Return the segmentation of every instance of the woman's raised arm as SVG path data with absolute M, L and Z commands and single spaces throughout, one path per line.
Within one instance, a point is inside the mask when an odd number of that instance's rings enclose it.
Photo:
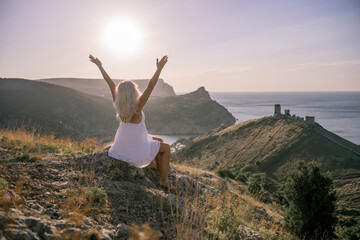
M 109 85 L 113 100 L 114 101 L 115 101 L 116 93 L 115 84 L 106 72 L 102 66 L 102 65 L 101 61 L 97 58 L 95 58 L 91 55 L 89 55 L 90 61 L 97 65 L 104 79 L 108 84 Z
M 141 111 L 147 102 L 157 82 L 161 72 L 166 63 L 167 63 L 168 59 L 167 55 L 160 60 L 156 59 L 156 63 L 157 69 L 152 78 L 149 82 L 147 87 L 143 93 L 139 98 L 138 111 Z

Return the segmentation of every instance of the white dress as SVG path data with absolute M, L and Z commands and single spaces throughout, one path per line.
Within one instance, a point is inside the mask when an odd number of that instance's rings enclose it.
M 116 159 L 124 161 L 130 164 L 140 168 L 148 166 L 156 156 L 159 150 L 160 146 L 160 142 L 152 139 L 152 137 L 148 134 L 145 123 L 145 116 L 142 111 L 142 119 L 140 123 L 127 123 L 121 122 L 118 128 L 116 133 L 114 142 L 108 152 L 108 156 L 112 157 Z

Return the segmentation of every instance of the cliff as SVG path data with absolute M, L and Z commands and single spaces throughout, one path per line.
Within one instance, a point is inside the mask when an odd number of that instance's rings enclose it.
M 183 164 L 189 165 L 208 170 L 228 170 L 245 181 L 255 174 L 266 174 L 272 183 L 274 192 L 280 183 L 284 181 L 288 171 L 292 170 L 296 162 L 301 160 L 308 161 L 315 161 L 320 167 L 323 172 L 330 172 L 333 177 L 339 197 L 338 210 L 342 215 L 360 216 L 360 146 L 352 143 L 328 131 L 316 123 L 308 123 L 298 118 L 283 115 L 275 117 L 266 117 L 241 123 L 187 140 L 182 140 L 174 144 L 178 149 L 175 154 L 173 160 Z
M 230 112 L 224 107 L 211 99 L 209 94 L 203 86 L 197 90 L 188 94 L 163 98 L 153 99 L 147 103 L 144 109 L 146 116 L 146 123 L 149 133 L 165 134 L 169 134 L 173 135 L 178 134 L 193 134 L 204 133 L 218 127 L 226 127 L 234 124 L 236 120 Z

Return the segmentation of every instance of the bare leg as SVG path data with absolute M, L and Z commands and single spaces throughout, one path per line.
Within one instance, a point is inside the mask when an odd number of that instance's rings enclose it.
M 169 190 L 173 190 L 176 188 L 172 186 L 171 186 L 168 180 L 168 172 L 170 157 L 170 147 L 169 145 L 165 143 L 161 143 L 159 151 L 160 154 L 161 152 L 160 163 L 160 168 L 159 166 L 160 174 L 160 179 L 159 184 L 163 186 L 168 188 Z
M 161 155 L 160 150 L 159 152 L 156 156 L 155 158 L 156 166 L 155 171 L 157 175 L 160 175 L 160 171 L 161 163 L 160 164 L 161 159 Z M 161 143 L 163 143 L 163 139 L 155 137 L 153 137 L 153 139 L 159 141 Z

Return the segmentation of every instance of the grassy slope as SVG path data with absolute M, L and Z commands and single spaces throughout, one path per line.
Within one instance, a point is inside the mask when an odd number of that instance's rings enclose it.
M 115 118 L 115 111 L 110 101 L 103 98 L 90 95 L 67 88 L 50 84 L 20 79 L 0 79 L 0 122 L 2 127 L 7 127 L 12 124 L 20 125 L 24 122 L 27 126 L 36 127 L 54 134 L 58 137 L 71 137 L 78 140 L 90 137 L 95 137 L 106 140 L 110 140 L 114 133 L 118 124 Z
M 184 142 L 187 147 L 177 151 L 175 160 L 189 165 L 211 170 L 222 169 L 230 169 L 237 173 L 246 165 L 251 166 L 253 172 L 264 172 L 275 182 L 282 182 L 298 160 L 316 161 L 324 172 L 330 171 L 334 178 L 340 198 L 340 210 L 345 214 L 360 216 L 360 193 L 359 189 L 360 173 L 360 147 L 328 131 L 317 124 L 306 124 L 305 122 L 283 118 L 266 117 L 234 125 L 221 131 L 206 134 Z
M 113 161 L 107 157 L 106 150 L 83 155 L 98 150 L 102 147 L 90 141 L 81 142 L 64 141 L 46 136 L 38 138 L 35 135 L 20 131 L 0 130 L 0 178 L 5 184 L 5 189 L 0 186 L 0 219 L 12 217 L 12 224 L 5 225 L 0 228 L 0 236 L 7 228 L 10 233 L 30 231 L 36 233 L 41 231 L 36 228 L 23 228 L 24 218 L 32 218 L 45 224 L 59 236 L 57 239 L 75 239 L 76 233 L 87 239 L 100 239 L 101 229 L 114 230 L 117 224 L 138 224 L 148 223 L 153 229 L 163 233 L 165 239 L 235 239 L 241 232 L 242 239 L 256 235 L 261 239 L 297 239 L 283 228 L 281 210 L 271 205 L 262 203 L 243 192 L 243 185 L 237 181 L 219 179 L 214 173 L 180 165 L 171 164 L 176 173 L 171 179 L 177 190 L 170 192 L 157 185 L 158 177 L 150 167 L 138 169 L 120 161 Z M 86 198 L 92 186 L 106 193 L 99 202 Z M 23 201 L 8 200 L 6 193 L 8 189 L 19 194 L 14 197 Z M 69 231 L 60 224 L 64 221 L 71 226 L 76 225 Z M 132 236 L 136 239 L 136 229 L 136 225 L 132 229 Z M 99 238 L 84 237 L 92 232 Z M 95 226 L 89 229 L 89 223 Z M 6 215 L 13 211 L 14 215 Z M 9 206 L 6 211 L 4 206 Z

